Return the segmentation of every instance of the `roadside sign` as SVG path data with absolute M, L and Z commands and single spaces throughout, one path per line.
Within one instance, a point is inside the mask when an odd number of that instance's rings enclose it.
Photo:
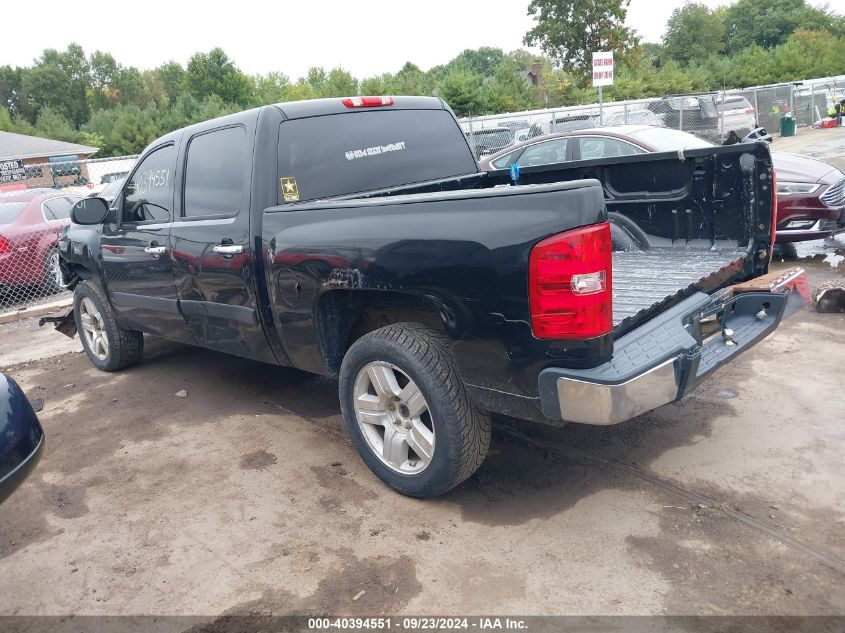
M 26 172 L 23 160 L 8 160 L 4 161 L 0 161 L 0 183 L 5 183 L 22 180 L 26 180 Z
M 605 52 L 601 51 L 592 53 L 592 85 L 595 87 L 608 86 L 613 85 L 614 73 L 613 51 Z

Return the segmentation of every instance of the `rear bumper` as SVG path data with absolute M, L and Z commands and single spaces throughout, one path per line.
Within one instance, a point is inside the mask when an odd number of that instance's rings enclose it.
M 789 303 L 803 304 L 804 300 L 787 289 L 777 288 L 769 292 L 750 292 L 736 295 L 723 302 L 703 293 L 697 293 L 648 323 L 618 339 L 614 345 L 613 359 L 600 366 L 585 370 L 550 368 L 543 370 L 538 378 L 542 412 L 549 419 L 596 425 L 616 424 L 679 399 L 713 371 L 764 338 L 779 326 Z M 709 327 L 716 330 L 708 335 Z

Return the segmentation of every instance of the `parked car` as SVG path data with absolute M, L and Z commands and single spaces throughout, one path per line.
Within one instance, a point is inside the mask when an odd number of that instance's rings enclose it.
M 539 125 L 530 122 L 526 120 L 518 120 L 514 121 L 499 122 L 499 127 L 504 127 L 513 131 L 515 135 L 515 141 L 520 142 L 541 135 L 543 132 Z
M 125 180 L 126 176 L 128 175 L 128 171 L 122 171 L 109 173 L 103 175 L 100 180 L 101 184 L 107 184 Z
M 721 142 L 722 134 L 718 120 L 716 104 L 713 95 L 693 95 L 669 96 L 650 102 L 646 108 L 653 112 L 663 120 L 664 126 L 689 132 L 702 138 L 716 142 Z
M 125 178 L 111 181 L 103 188 L 98 192 L 92 193 L 87 197 L 100 197 L 106 200 L 107 202 L 112 203 L 118 194 L 123 188 Z
M 529 186 L 511 186 L 506 172 L 482 172 L 451 110 L 439 99 L 427 97 L 351 97 L 265 106 L 170 132 L 147 147 L 111 207 L 101 198 L 85 198 L 73 208 L 73 224 L 61 238 L 62 268 L 74 293 L 73 311 L 59 326 L 75 325 L 89 360 L 102 371 L 115 371 L 141 362 L 145 333 L 277 365 L 338 377 L 339 399 L 349 435 L 368 467 L 393 489 L 419 498 L 443 493 L 469 477 L 483 461 L 490 441 L 490 413 L 553 423 L 615 424 L 677 399 L 720 366 L 777 328 L 787 299 L 781 291 L 724 294 L 720 290 L 767 272 L 772 238 L 773 178 L 768 148 L 758 144 L 691 150 L 683 162 L 675 155 L 644 155 L 527 170 L 519 177 Z M 720 190 L 748 192 L 719 201 L 717 231 L 711 189 L 698 186 L 700 178 Z M 742 336 L 712 336 L 711 324 Z M 601 182 L 616 193 L 606 202 Z M 681 222 L 675 210 L 689 209 Z
M 721 96 L 716 99 L 717 111 L 717 118 L 723 140 L 733 131 L 741 138 L 757 128 L 756 111 L 749 101 L 743 96 L 726 95 L 723 101 Z
M 845 229 L 845 174 L 827 163 L 813 158 L 782 152 L 772 152 L 777 176 L 777 243 L 794 242 L 824 238 Z
M 61 275 L 57 243 L 60 230 L 70 224 L 70 210 L 74 203 L 81 199 L 79 195 L 61 193 L 51 189 L 31 189 L 0 193 L 0 287 L 15 288 L 27 286 L 40 285 L 52 293 L 61 289 Z
M 694 135 L 676 130 L 649 126 L 615 126 L 538 137 L 482 159 L 479 164 L 482 170 L 506 169 L 512 162 L 522 167 L 554 164 L 579 160 L 609 159 L 633 154 L 711 148 L 715 145 Z M 779 152 L 771 152 L 772 159 L 777 176 L 777 242 L 791 242 L 823 238 L 845 227 L 845 174 L 827 163 L 808 157 Z
M 651 125 L 661 127 L 665 127 L 665 122 L 652 111 L 645 109 L 639 109 L 626 112 L 620 112 L 603 116 L 603 124 L 609 126 L 620 125 Z
M 515 138 L 515 134 L 513 130 L 506 127 L 497 127 L 475 130 L 464 133 L 477 158 L 494 153 L 513 144 Z
M 44 433 L 32 406 L 18 385 L 10 376 L 0 373 L 0 503 L 6 500 L 30 474 L 40 459 L 44 444 Z
M 595 126 L 598 122 L 598 117 L 590 115 L 574 115 L 568 116 L 564 115 L 554 119 L 550 125 L 550 132 L 554 133 L 559 132 L 571 131 L 590 128 Z

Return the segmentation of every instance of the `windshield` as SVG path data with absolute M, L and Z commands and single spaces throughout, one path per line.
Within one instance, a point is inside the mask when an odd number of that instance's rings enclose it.
M 14 221 L 20 213 L 26 206 L 28 202 L 19 202 L 0 202 L 0 225 L 4 224 L 8 224 Z
M 658 152 L 665 151 L 675 151 L 683 149 L 691 149 L 711 147 L 715 144 L 685 132 L 666 128 L 653 127 L 628 133 L 633 139 L 641 141 L 652 147 Z

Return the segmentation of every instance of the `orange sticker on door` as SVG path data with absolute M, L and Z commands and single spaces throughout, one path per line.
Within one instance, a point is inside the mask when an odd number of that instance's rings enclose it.
M 284 202 L 298 202 L 300 199 L 297 183 L 295 177 L 280 177 L 280 184 Z

